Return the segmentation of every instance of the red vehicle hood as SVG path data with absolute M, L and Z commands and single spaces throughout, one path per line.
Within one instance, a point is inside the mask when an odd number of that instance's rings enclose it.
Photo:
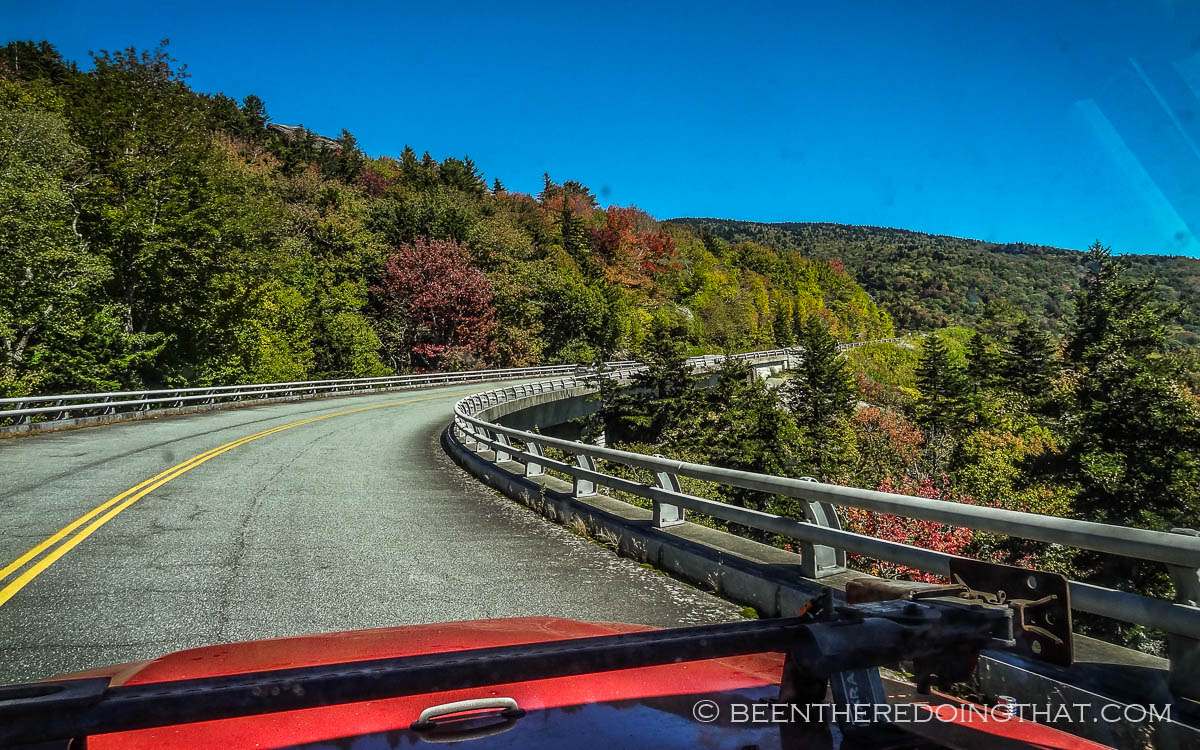
M 464 741 L 467 748 L 634 748 L 652 745 L 661 748 L 769 748 L 781 746 L 778 726 L 698 722 L 691 716 L 696 700 L 715 699 L 719 702 L 766 703 L 777 695 L 784 661 L 782 654 L 764 654 L 595 673 L 571 677 L 512 682 L 473 688 L 93 736 L 88 739 L 89 750 L 282 748 L 298 746 L 352 750 L 422 746 L 432 742 Z M 653 629 L 635 625 L 576 621 L 553 618 L 514 618 L 411 626 L 304 636 L 213 646 L 176 652 L 151 660 L 74 673 L 57 679 L 108 676 L 114 685 L 154 683 L 373 659 L 562 640 Z M 408 728 L 424 708 L 457 701 L 498 696 L 512 697 L 529 714 L 497 732 L 485 732 L 473 738 L 420 735 Z M 1039 748 L 1043 750 L 1096 750 L 1102 746 L 1018 718 L 1007 722 L 972 721 L 955 736 L 938 733 L 937 747 Z M 945 696 L 932 696 L 932 703 L 959 703 Z
M 527 711 L 674 695 L 709 694 L 778 685 L 784 660 L 776 653 L 598 673 L 593 675 L 501 684 L 476 688 L 206 722 L 90 737 L 89 750 L 160 748 L 280 748 L 407 728 L 425 707 L 456 701 L 497 696 L 512 697 Z M 114 685 L 151 683 L 361 660 L 560 640 L 652 629 L 644 626 L 576 621 L 554 618 L 513 618 L 353 631 L 212 646 L 175 652 L 155 659 L 75 673 L 63 678 L 111 676 Z

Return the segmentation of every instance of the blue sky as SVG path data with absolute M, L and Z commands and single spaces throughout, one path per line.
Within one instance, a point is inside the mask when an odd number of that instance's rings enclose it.
M 604 203 L 635 204 L 660 217 L 709 216 L 766 221 L 826 221 L 891 226 L 1000 241 L 1026 241 L 1081 249 L 1097 238 L 1121 252 L 1200 253 L 1200 4 L 1191 0 L 1132 2 L 896 2 L 604 4 L 389 3 L 311 4 L 300 2 L 179 3 L 1 2 L 0 39 L 47 39 L 86 67 L 88 50 L 150 45 L 169 37 L 172 54 L 188 64 L 196 90 L 263 97 L 273 120 L 331 135 L 348 128 L 370 154 L 398 154 L 405 144 L 439 157 L 468 155 L 510 189 L 537 192 L 543 172 L 589 184 Z

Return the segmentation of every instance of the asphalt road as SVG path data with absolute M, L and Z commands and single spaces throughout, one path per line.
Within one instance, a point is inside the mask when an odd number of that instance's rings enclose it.
M 0 566 L 7 566 L 76 519 L 158 474 L 223 445 L 229 449 L 183 467 L 146 495 L 127 494 L 0 579 L 0 683 L 30 680 L 200 645 L 330 631 L 468 619 L 541 615 L 662 625 L 694 624 L 738 619 L 738 608 L 616 556 L 477 484 L 448 459 L 438 441 L 455 398 L 486 386 L 470 385 L 270 405 L 0 439 Z M 274 432 L 243 443 L 234 442 L 269 429 L 355 409 Z M 81 541 L 76 537 L 107 517 Z

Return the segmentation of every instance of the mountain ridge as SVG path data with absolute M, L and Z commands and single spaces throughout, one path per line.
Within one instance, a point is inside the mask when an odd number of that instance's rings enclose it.
M 798 252 L 817 259 L 842 261 L 860 284 L 891 314 L 899 327 L 912 330 L 927 330 L 948 325 L 971 325 L 977 322 L 986 301 L 1000 298 L 1016 304 L 1047 330 L 1059 330 L 1058 322 L 1073 310 L 1075 289 L 1086 268 L 1084 251 L 1030 243 L 1000 243 L 891 227 L 816 222 L 760 222 L 700 217 L 677 217 L 663 223 L 690 227 L 700 234 L 732 243 L 749 241 Z M 1174 342 L 1186 346 L 1200 346 L 1200 259 L 1178 255 L 1123 253 L 1135 278 L 1157 277 L 1157 291 L 1164 302 L 1182 303 L 1185 309 Z

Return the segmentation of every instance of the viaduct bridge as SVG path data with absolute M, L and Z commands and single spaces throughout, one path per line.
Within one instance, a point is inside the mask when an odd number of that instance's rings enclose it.
M 1200 537 L 1148 532 L 951 504 L 674 462 L 528 433 L 583 412 L 596 379 L 567 366 L 431 375 L 0 400 L 0 664 L 0 682 L 16 682 L 213 643 L 436 621 L 538 615 L 668 626 L 737 620 L 749 605 L 765 616 L 784 614 L 822 586 L 843 587 L 847 550 L 945 574 L 949 556 L 848 533 L 839 527 L 837 507 L 861 507 L 1167 563 L 1175 576 L 1181 602 L 1169 602 L 1072 582 L 1075 608 L 1151 626 L 1171 634 L 1170 661 L 1081 639 L 1072 670 L 1036 670 L 1019 659 L 984 659 L 980 682 L 1006 694 L 1124 702 L 1166 701 L 1193 707 L 1200 691 Z M 680 475 L 793 496 L 809 508 L 802 522 L 693 498 L 680 490 Z M 1194 720 L 1083 728 L 1084 733 L 1118 747 L 1134 747 L 1151 732 L 1158 747 L 1200 747 Z M 685 522 L 689 510 L 794 538 L 804 554 L 795 555 Z M 741 355 L 763 375 L 790 365 L 796 353 L 781 350 Z M 609 462 L 643 469 L 653 483 L 635 483 L 603 472 Z M 644 500 L 642 508 L 614 499 L 616 491 Z M 613 362 L 617 378 L 638 364 Z M 696 369 L 716 366 L 714 358 L 696 358 Z

